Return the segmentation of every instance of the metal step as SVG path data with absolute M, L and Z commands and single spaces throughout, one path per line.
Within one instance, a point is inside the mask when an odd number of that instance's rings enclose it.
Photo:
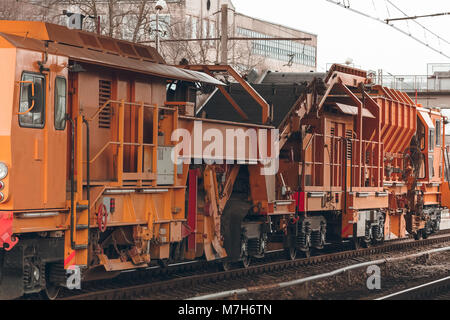
M 88 248 L 88 245 L 86 244 L 79 244 L 74 246 L 74 250 L 84 250 Z
M 87 205 L 77 204 L 76 207 L 77 212 L 79 212 L 87 210 L 90 207 Z

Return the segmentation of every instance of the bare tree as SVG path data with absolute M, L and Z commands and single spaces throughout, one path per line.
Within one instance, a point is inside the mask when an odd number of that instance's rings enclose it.
M 115 0 L 67 0 L 68 4 L 72 6 L 76 6 L 83 15 L 95 18 L 90 20 L 86 20 L 85 29 L 94 32 L 97 30 L 97 17 L 101 17 L 100 22 L 100 32 L 105 35 L 112 37 L 121 38 L 135 42 L 146 40 L 146 34 L 150 27 L 150 15 L 153 9 L 152 0 L 138 0 L 130 2 L 124 2 L 120 3 Z
M 176 10 L 172 10 L 169 5 L 168 13 L 160 15 L 158 28 L 156 28 L 156 17 L 154 9 L 154 0 L 119 1 L 115 0 L 44 0 L 37 2 L 31 2 L 31 0 L 0 0 L 0 19 L 22 20 L 37 20 L 64 24 L 67 18 L 62 15 L 63 10 L 81 13 L 87 17 L 84 21 L 84 30 L 95 32 L 100 29 L 101 34 L 134 42 L 150 42 L 155 39 L 156 29 L 158 29 L 163 40 L 168 39 L 178 40 L 194 38 L 209 38 L 218 36 L 217 26 L 214 22 L 214 29 L 199 18 L 194 21 L 187 19 L 185 15 Z M 220 41 L 214 40 L 197 40 L 195 41 L 188 41 L 162 42 L 160 50 L 162 55 L 169 64 L 179 64 L 181 60 L 185 59 L 191 64 L 214 64 L 218 62 L 220 46 Z M 228 46 L 229 58 L 228 63 L 234 65 L 242 74 L 246 74 L 255 68 L 264 69 L 264 57 L 253 54 L 253 41 L 229 41 Z M 97 16 L 101 18 L 99 27 Z M 230 26 L 229 34 L 234 34 Z
M 2 0 L 0 3 L 0 19 L 11 20 L 34 20 L 50 22 L 58 22 L 62 14 L 58 8 L 59 5 L 65 1 L 59 0 L 43 0 L 38 3 L 36 2 L 32 2 L 29 0 Z
M 5 0 L 0 2 L 0 19 L 7 20 L 17 20 L 18 18 L 19 12 L 18 8 L 19 4 L 15 1 L 11 0 Z
M 210 32 L 206 32 L 207 34 L 193 26 L 192 21 L 186 21 L 184 17 L 175 17 L 171 19 L 171 23 L 168 27 L 168 39 L 178 39 L 181 41 L 172 41 L 162 42 L 161 53 L 168 63 L 175 64 L 179 64 L 182 59 L 186 59 L 191 64 L 216 64 L 219 56 L 218 52 L 220 49 L 218 40 L 208 40 L 184 41 L 181 39 L 190 39 L 195 38 L 206 39 L 212 36 Z M 264 57 L 253 54 L 253 41 L 229 41 L 228 46 L 229 58 L 228 63 L 234 65 L 241 74 L 248 74 L 252 69 L 257 68 L 261 70 L 265 68 Z M 230 35 L 233 30 L 229 30 Z

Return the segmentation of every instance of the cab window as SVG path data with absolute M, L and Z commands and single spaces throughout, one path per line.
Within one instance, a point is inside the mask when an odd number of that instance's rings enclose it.
M 19 123 L 21 127 L 36 128 L 43 128 L 45 124 L 45 78 L 41 75 L 29 73 L 23 73 L 20 89 L 20 97 L 19 114 Z
M 67 90 L 66 89 L 67 85 L 66 83 L 66 79 L 58 76 L 55 80 L 55 106 L 54 104 L 55 128 L 57 130 L 64 130 L 66 126 L 65 113 L 66 115 L 66 94 Z
M 441 122 L 438 120 L 436 120 L 436 146 L 440 146 L 442 145 L 441 142 L 442 142 L 441 139 L 442 136 L 441 131 Z
M 435 137 L 435 131 L 434 129 L 430 129 L 429 132 L 429 150 L 431 153 L 434 149 Z

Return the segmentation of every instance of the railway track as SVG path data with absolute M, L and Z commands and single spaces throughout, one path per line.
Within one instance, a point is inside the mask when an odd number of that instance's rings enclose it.
M 190 271 L 172 274 L 167 273 L 166 280 L 160 277 L 151 282 L 131 284 L 123 281 L 111 281 L 107 287 L 97 287 L 93 286 L 80 292 L 74 292 L 66 290 L 64 294 L 60 299 L 65 300 L 87 300 L 150 299 L 188 299 L 199 295 L 241 288 L 244 284 L 248 286 L 256 285 L 257 283 L 272 282 L 291 272 L 302 273 L 305 277 L 345 267 L 357 263 L 363 263 L 371 260 L 372 256 L 393 252 L 409 252 L 425 247 L 450 242 L 450 235 L 445 234 L 418 241 L 403 240 L 365 249 L 339 252 L 290 261 L 276 261 L 256 264 L 246 269 L 236 269 L 220 272 L 211 269 L 200 271 L 192 265 Z
M 450 300 L 450 276 L 411 288 L 394 293 L 377 299 L 375 300 Z

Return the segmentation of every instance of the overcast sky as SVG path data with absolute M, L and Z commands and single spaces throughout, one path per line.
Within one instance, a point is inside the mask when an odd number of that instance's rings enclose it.
M 327 63 L 337 62 L 342 63 L 348 58 L 353 59 L 354 64 L 365 69 L 377 70 L 382 69 L 392 74 L 427 74 L 427 63 L 450 63 L 450 59 L 435 52 L 389 26 L 362 16 L 324 0 L 232 0 L 238 12 L 266 20 L 313 33 L 318 35 L 318 71 L 325 71 Z M 410 16 L 420 15 L 444 12 L 450 12 L 450 0 L 345 0 L 350 3 L 350 7 L 364 12 L 382 20 L 387 18 L 402 17 L 402 13 L 393 7 L 393 4 Z M 427 18 L 416 20 L 443 39 L 439 39 L 423 29 L 412 21 L 406 22 L 395 22 L 394 25 L 419 38 L 450 57 L 450 38 L 450 16 Z

